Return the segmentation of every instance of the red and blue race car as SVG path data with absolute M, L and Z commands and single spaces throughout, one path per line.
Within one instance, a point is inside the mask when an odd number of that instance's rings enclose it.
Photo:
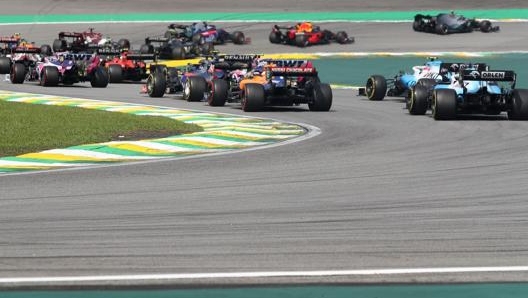
M 315 26 L 310 22 L 304 22 L 302 23 L 298 23 L 293 26 L 284 26 L 274 25 L 270 34 L 269 39 L 271 43 L 278 44 L 280 43 L 294 45 L 299 47 L 303 47 L 311 45 L 323 44 L 327 44 L 332 42 L 336 42 L 340 44 L 354 43 L 354 38 L 349 36 L 345 31 L 339 31 L 334 33 L 329 30 L 322 30 L 319 26 Z

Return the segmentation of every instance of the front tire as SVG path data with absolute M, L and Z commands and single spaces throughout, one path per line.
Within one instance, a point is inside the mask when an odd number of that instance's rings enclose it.
M 236 31 L 232 33 L 231 38 L 234 44 L 240 45 L 245 43 L 245 38 L 244 34 L 240 31 Z
M 438 89 L 433 92 L 433 99 L 431 107 L 432 111 L 432 115 L 435 120 L 451 120 L 456 118 L 456 111 L 457 107 L 456 100 L 456 92 L 451 89 Z
M 306 35 L 302 34 L 300 34 L 295 36 L 295 44 L 299 47 L 304 47 L 308 45 L 308 43 Z
M 366 91 L 367 98 L 372 101 L 382 101 L 385 96 L 387 92 L 387 85 L 386 80 L 383 76 L 379 75 L 371 75 L 367 80 L 365 91 Z
M 343 31 L 338 31 L 336 34 L 336 41 L 340 44 L 346 44 L 349 40 L 347 33 Z
M 447 25 L 443 24 L 437 24 L 435 27 L 435 32 L 440 35 L 444 35 L 448 34 L 448 29 Z

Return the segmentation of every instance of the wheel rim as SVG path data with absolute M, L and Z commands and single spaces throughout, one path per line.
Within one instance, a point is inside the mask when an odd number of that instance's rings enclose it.
M 150 76 L 147 80 L 147 92 L 149 95 L 152 94 L 153 87 L 153 83 L 154 79 L 151 77 Z
M 375 88 L 374 84 L 375 84 L 373 80 L 370 77 L 367 81 L 366 88 L 366 93 L 368 98 L 372 97 Z
M 184 92 L 183 93 L 183 97 L 186 99 L 188 99 L 190 94 L 190 85 L 189 80 L 188 78 L 185 84 Z
M 437 106 L 437 97 L 436 92 L 433 97 L 433 100 L 431 106 L 431 112 L 434 118 L 435 116 L 436 118 Z

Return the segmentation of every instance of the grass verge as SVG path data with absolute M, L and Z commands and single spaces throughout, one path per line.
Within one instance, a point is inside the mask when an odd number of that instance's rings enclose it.
M 110 112 L 72 107 L 40 105 L 23 103 L 0 101 L 0 157 L 13 156 L 50 149 L 70 147 L 76 145 L 106 142 L 114 140 L 133 140 L 166 137 L 181 134 L 202 131 L 201 127 L 164 117 L 158 116 L 141 116 L 116 112 Z

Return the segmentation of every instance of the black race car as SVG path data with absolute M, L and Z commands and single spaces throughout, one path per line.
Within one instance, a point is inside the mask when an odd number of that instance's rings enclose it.
M 473 18 L 467 18 L 452 12 L 450 13 L 440 13 L 435 16 L 419 14 L 415 15 L 413 25 L 414 31 L 421 32 L 435 33 L 443 35 L 453 33 L 464 33 L 471 32 L 475 30 L 479 30 L 486 33 L 499 31 L 499 26 L 493 26 L 489 20 L 477 20 Z
M 157 37 L 147 37 L 144 44 L 140 47 L 140 54 L 157 54 L 160 59 L 173 59 L 177 60 L 200 57 L 201 56 L 214 54 L 214 46 L 212 42 L 208 42 L 198 41 L 199 42 L 188 41 L 184 39 L 177 38 Z

